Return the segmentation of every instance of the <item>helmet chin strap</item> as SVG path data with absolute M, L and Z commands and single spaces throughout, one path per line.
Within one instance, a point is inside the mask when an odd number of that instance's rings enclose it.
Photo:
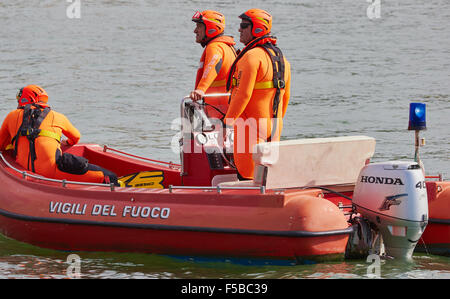
M 206 47 L 207 43 L 208 45 L 209 39 L 206 35 L 205 35 L 203 39 L 202 39 L 200 43 L 203 48 Z
M 201 42 L 202 43 L 200 43 L 203 48 L 206 47 L 207 44 L 211 41 L 218 37 L 222 36 L 224 34 L 222 33 L 219 34 L 215 36 L 210 38 L 206 36 L 206 33 L 205 35 Z

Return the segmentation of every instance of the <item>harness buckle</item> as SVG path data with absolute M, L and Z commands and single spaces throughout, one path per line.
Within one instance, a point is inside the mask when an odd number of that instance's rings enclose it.
M 21 128 L 20 132 L 20 136 L 28 136 L 29 134 L 27 129 L 25 128 Z
M 41 130 L 40 129 L 30 128 L 26 131 L 26 135 L 29 140 L 34 139 L 38 137 Z
M 279 89 L 285 88 L 285 81 L 283 80 L 278 80 L 277 84 L 277 88 L 281 88 Z

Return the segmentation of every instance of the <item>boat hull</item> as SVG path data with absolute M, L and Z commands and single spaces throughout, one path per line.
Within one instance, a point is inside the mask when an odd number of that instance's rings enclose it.
M 423 252 L 434 254 L 450 256 L 450 182 L 440 182 L 427 182 L 427 188 L 429 208 L 429 222 L 417 246 L 416 251 Z
M 322 191 L 318 189 L 282 192 L 253 190 L 224 190 L 220 192 L 200 189 L 157 189 L 109 187 L 76 185 L 47 182 L 15 174 L 3 164 L 0 170 L 0 180 L 7 188 L 0 189 L 0 232 L 7 237 L 41 247 L 69 251 L 98 251 L 137 252 L 181 256 L 192 256 L 249 259 L 282 260 L 296 262 L 327 259 L 331 257 L 343 257 L 349 235 L 352 231 L 343 214 L 336 205 L 322 197 Z
M 44 248 L 69 251 L 104 251 L 149 253 L 180 256 L 194 256 L 236 258 L 298 261 L 309 260 L 319 260 L 334 257 L 343 256 L 346 242 L 346 235 L 352 230 L 346 229 L 319 234 L 311 234 L 307 232 L 295 232 L 291 234 L 286 234 L 274 232 L 248 231 L 234 231 L 218 229 L 209 231 L 197 228 L 181 229 L 142 228 L 130 226 L 79 224 L 71 224 L 37 221 L 32 222 L 6 216 L 2 213 L 0 220 L 3 234 L 17 240 Z
M 348 239 L 353 230 L 348 223 L 344 211 L 348 213 L 349 209 L 338 209 L 338 205 L 351 205 L 350 201 L 339 195 L 326 193 L 319 189 L 289 189 L 283 190 L 235 189 L 167 188 L 180 182 L 178 169 L 171 167 L 159 166 L 106 152 L 96 145 L 79 145 L 71 148 L 74 153 L 87 155 L 104 166 L 111 164 L 124 173 L 143 171 L 162 171 L 165 177 L 164 189 L 132 188 L 70 184 L 40 180 L 10 169 L 12 165 L 22 171 L 10 156 L 6 156 L 8 164 L 0 161 L 0 180 L 3 186 L 0 190 L 0 233 L 13 239 L 45 248 L 68 251 L 105 251 L 150 253 L 177 256 L 248 259 L 279 260 L 301 263 L 312 260 L 318 261 L 344 257 Z M 448 255 L 450 246 L 450 229 L 448 211 L 448 204 L 450 197 L 450 182 L 427 182 L 429 206 L 429 222 L 417 247 L 418 251 Z M 346 190 L 346 197 L 352 197 L 352 191 Z

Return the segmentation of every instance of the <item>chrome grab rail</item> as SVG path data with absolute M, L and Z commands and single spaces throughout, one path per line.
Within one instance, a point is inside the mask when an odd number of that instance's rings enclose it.
M 230 186 L 177 186 L 169 185 L 169 194 L 170 192 L 171 194 L 174 189 L 179 189 L 200 190 L 207 190 L 216 191 L 220 194 L 223 190 L 259 190 L 261 194 L 265 194 L 266 190 L 266 187 L 264 186 L 247 187 L 243 186 L 234 186 L 236 187 Z
M 106 145 L 104 145 L 103 148 L 103 152 L 105 152 L 105 154 L 108 150 L 114 152 L 121 154 L 121 155 L 130 157 L 141 160 L 146 161 L 168 165 L 169 168 L 176 169 L 182 167 L 180 166 L 182 165 L 171 162 L 160 161 L 139 156 L 124 152 L 110 147 Z
M 34 178 L 39 180 L 52 182 L 61 183 L 62 187 L 66 187 L 67 184 L 77 185 L 94 186 L 105 187 L 109 187 L 111 191 L 114 191 L 115 187 L 114 183 L 108 184 L 93 183 L 85 182 L 69 181 L 64 179 L 64 180 L 53 179 L 34 174 L 29 173 L 26 171 L 22 171 L 16 168 L 9 163 L 4 156 L 0 151 L 0 156 L 4 163 L 10 168 L 18 173 L 22 174 L 22 176 L 25 180 L 27 176 L 28 177 Z
M 187 100 L 190 100 L 190 96 L 186 96 L 182 98 L 180 106 L 180 114 L 181 118 L 185 118 L 185 104 Z M 217 97 L 230 96 L 230 93 L 215 93 L 213 94 L 205 94 L 203 98 L 213 97 Z M 193 101 L 191 102 L 196 104 L 199 105 L 197 102 Z
M 230 93 L 214 93 L 212 94 L 206 94 L 203 96 L 204 98 L 211 97 L 216 97 L 229 96 L 232 94 Z

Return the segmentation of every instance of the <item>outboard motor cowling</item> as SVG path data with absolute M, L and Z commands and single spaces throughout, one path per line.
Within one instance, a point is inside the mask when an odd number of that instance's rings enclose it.
M 386 254 L 392 257 L 410 259 L 417 244 L 428 222 L 428 204 L 425 180 L 422 170 L 417 162 L 392 161 L 366 165 L 360 172 L 355 188 L 353 199 L 354 209 L 370 222 L 375 229 L 383 238 Z

